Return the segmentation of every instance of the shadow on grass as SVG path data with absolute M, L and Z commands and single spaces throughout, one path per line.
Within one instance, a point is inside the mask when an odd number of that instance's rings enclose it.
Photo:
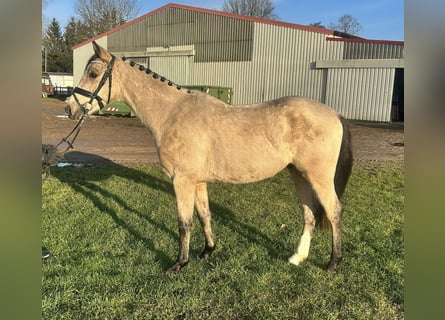
M 162 231 L 171 237 L 173 241 L 178 241 L 178 234 L 174 232 L 164 224 L 157 221 L 145 213 L 135 209 L 129 202 L 120 195 L 111 192 L 95 183 L 95 182 L 108 180 L 112 175 L 118 175 L 130 182 L 140 183 L 154 190 L 160 191 L 175 198 L 172 183 L 137 169 L 117 164 L 108 159 L 92 154 L 77 152 L 68 152 L 64 157 L 66 161 L 76 163 L 82 158 L 81 162 L 99 166 L 100 170 L 95 171 L 94 175 L 86 176 L 85 174 L 73 175 L 71 170 L 67 171 L 62 169 L 52 170 L 51 175 L 70 186 L 76 191 L 88 199 L 99 209 L 110 216 L 118 226 L 128 231 L 134 238 L 143 242 L 148 249 L 155 253 L 157 259 L 164 269 L 170 266 L 174 261 L 171 257 L 178 252 L 168 254 L 157 249 L 154 240 L 149 238 L 142 234 L 129 223 L 120 217 L 115 210 L 104 202 L 101 198 L 110 198 L 121 207 L 143 219 L 157 229 Z M 284 244 L 274 244 L 272 240 L 255 226 L 245 223 L 228 208 L 214 202 L 210 201 L 210 207 L 214 217 L 223 224 L 242 237 L 263 247 L 271 257 L 284 259 L 277 249 Z M 176 206 L 172 205 L 170 213 L 176 216 Z M 216 234 L 216 241 L 218 245 L 218 238 Z M 193 247 L 189 251 L 194 252 Z

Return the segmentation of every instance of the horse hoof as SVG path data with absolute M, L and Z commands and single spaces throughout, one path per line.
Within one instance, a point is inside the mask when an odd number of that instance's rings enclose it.
M 327 272 L 330 274 L 336 274 L 337 272 L 337 265 L 332 265 L 330 264 L 327 269 Z
M 307 257 L 304 257 L 298 254 L 295 254 L 291 256 L 288 260 L 289 263 L 292 264 L 297 265 L 297 266 L 303 262 Z
M 206 261 L 208 260 L 215 249 L 215 246 L 211 247 L 206 246 L 203 251 L 200 255 L 199 257 L 204 260 Z
M 331 259 L 331 260 L 329 264 L 327 269 L 328 273 L 335 274 L 337 271 L 338 266 L 340 263 L 342 259 L 342 257 L 337 257 L 339 258 Z
M 176 262 L 173 266 L 167 269 L 164 273 L 166 275 L 171 275 L 179 273 L 182 269 L 182 268 L 186 266 L 188 262 L 182 263 Z
M 337 270 L 335 269 L 328 268 L 327 271 L 329 274 L 336 274 L 337 272 Z

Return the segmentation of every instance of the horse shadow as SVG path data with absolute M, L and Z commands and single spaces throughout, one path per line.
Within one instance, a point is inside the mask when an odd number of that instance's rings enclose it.
M 135 215 L 142 220 L 168 235 L 174 242 L 178 242 L 179 233 L 165 224 L 156 220 L 150 215 L 136 208 L 130 202 L 120 195 L 112 192 L 97 184 L 97 182 L 104 181 L 117 174 L 130 182 L 142 184 L 149 188 L 173 197 L 171 212 L 172 217 L 176 217 L 175 195 L 172 183 L 133 167 L 121 165 L 103 157 L 94 154 L 72 151 L 64 155 L 64 160 L 74 164 L 86 164 L 98 167 L 102 170 L 96 170 L 94 175 L 73 175 L 71 170 L 67 171 L 62 168 L 51 169 L 51 175 L 60 181 L 67 184 L 74 190 L 88 199 L 101 211 L 109 215 L 117 226 L 126 230 L 131 236 L 140 241 L 155 254 L 156 260 L 160 262 L 162 269 L 168 268 L 174 261 L 174 256 L 177 252 L 162 252 L 152 239 L 141 233 L 127 221 L 119 216 L 117 210 L 109 206 L 103 199 L 110 198 L 122 208 Z M 278 249 L 286 244 L 274 244 L 273 240 L 255 226 L 242 221 L 242 217 L 234 214 L 230 208 L 210 200 L 209 205 L 213 215 L 214 225 L 215 221 L 222 224 L 240 237 L 261 246 L 273 258 L 285 259 Z M 196 257 L 202 248 L 191 248 L 190 252 Z M 216 234 L 217 251 L 218 249 L 218 235 Z M 202 231 L 194 228 L 196 233 Z M 215 259 L 216 251 L 211 259 Z

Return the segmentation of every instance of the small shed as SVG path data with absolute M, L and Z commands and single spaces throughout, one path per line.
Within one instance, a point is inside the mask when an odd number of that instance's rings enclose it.
M 73 74 L 69 73 L 57 72 L 48 72 L 49 75 L 54 86 L 59 87 L 73 87 Z
M 73 48 L 74 84 L 78 83 L 86 63 L 93 53 L 90 42 L 94 40 L 118 57 L 126 56 L 179 84 L 190 86 L 207 86 L 229 87 L 233 89 L 232 104 L 250 104 L 285 96 L 304 96 L 326 103 L 349 119 L 389 122 L 403 120 L 404 43 L 400 41 L 367 40 L 327 29 L 239 15 L 218 11 L 175 4 L 168 4 L 109 31 L 77 45 Z

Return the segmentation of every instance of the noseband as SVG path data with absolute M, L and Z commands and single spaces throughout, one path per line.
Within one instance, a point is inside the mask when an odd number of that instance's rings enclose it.
M 110 63 L 106 64 L 107 65 L 107 69 L 103 75 L 95 91 L 93 92 L 83 89 L 79 87 L 75 87 L 73 90 L 73 95 L 75 100 L 79 107 L 83 110 L 84 114 L 88 113 L 89 109 L 84 106 L 89 105 L 95 100 L 97 101 L 101 109 L 105 108 L 104 107 L 103 99 L 98 95 L 99 92 L 102 88 L 108 79 L 108 85 L 109 89 L 108 92 L 108 96 L 106 104 L 108 104 L 110 100 L 111 91 L 112 83 L 112 71 L 114 64 L 115 60 L 115 56 L 113 54 Z M 91 98 L 87 104 L 81 105 L 76 95 L 76 93 L 86 97 Z M 91 61 L 94 62 L 96 61 Z

